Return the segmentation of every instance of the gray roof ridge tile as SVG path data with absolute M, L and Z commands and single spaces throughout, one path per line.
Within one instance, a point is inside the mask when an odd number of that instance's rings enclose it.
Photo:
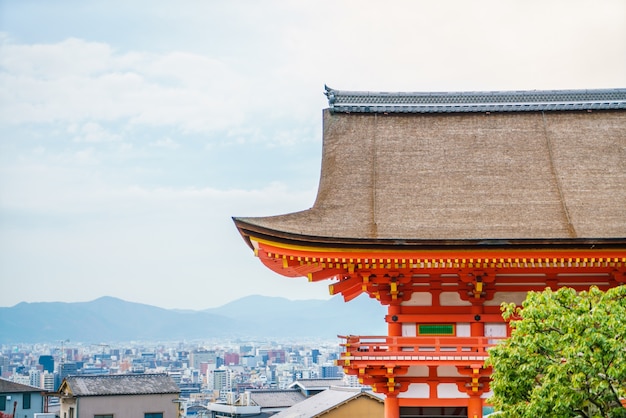
M 626 89 L 549 90 L 478 91 L 444 92 L 390 92 L 348 91 L 336 90 L 325 85 L 325 91 L 331 111 L 342 113 L 439 113 L 494 112 L 555 111 L 580 110 L 603 110 L 626 109 Z

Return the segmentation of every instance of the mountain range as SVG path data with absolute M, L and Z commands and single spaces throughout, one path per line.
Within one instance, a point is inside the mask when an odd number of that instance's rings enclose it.
M 279 297 L 255 296 L 241 298 L 220 307 L 198 311 L 166 309 L 105 296 L 92 301 L 71 303 L 55 302 L 20 303 L 12 307 L 0 307 L 0 344 L 53 342 L 67 339 L 82 342 L 163 341 L 220 338 L 280 338 L 293 337 L 334 338 L 338 335 L 356 334 L 365 335 L 386 335 L 386 308 L 364 295 L 346 303 L 338 295 L 328 300 L 301 300 L 295 301 Z

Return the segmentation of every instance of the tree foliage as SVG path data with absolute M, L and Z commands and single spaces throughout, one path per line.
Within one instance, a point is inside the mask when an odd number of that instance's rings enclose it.
M 510 322 L 512 330 L 511 337 L 492 348 L 487 362 L 493 369 L 491 387 L 493 395 L 489 402 L 506 417 L 626 417 L 626 409 L 621 402 L 626 396 L 626 286 L 622 285 L 604 292 L 594 287 L 579 293 L 570 288 L 562 288 L 555 292 L 548 289 L 542 292 L 530 292 L 521 308 L 511 304 L 502 304 L 503 317 Z

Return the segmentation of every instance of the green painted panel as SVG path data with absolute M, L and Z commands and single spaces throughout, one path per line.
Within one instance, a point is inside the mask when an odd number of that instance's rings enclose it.
M 418 335 L 455 335 L 455 328 L 453 324 L 420 324 L 418 327 Z

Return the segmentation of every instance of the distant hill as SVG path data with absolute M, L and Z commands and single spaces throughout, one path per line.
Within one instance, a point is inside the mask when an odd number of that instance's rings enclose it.
M 69 303 L 55 302 L 21 303 L 12 307 L 0 307 L 0 344 L 17 343 L 52 342 L 65 339 L 84 342 L 123 341 L 159 341 L 201 339 L 228 337 L 297 337 L 334 338 L 338 335 L 352 334 L 373 335 L 387 334 L 384 319 L 387 309 L 364 295 L 346 304 L 340 297 L 334 297 L 329 300 L 306 300 L 294 301 L 279 297 L 248 296 L 220 307 L 199 311 L 172 310 L 126 301 L 111 297 L 104 297 L 88 302 Z

